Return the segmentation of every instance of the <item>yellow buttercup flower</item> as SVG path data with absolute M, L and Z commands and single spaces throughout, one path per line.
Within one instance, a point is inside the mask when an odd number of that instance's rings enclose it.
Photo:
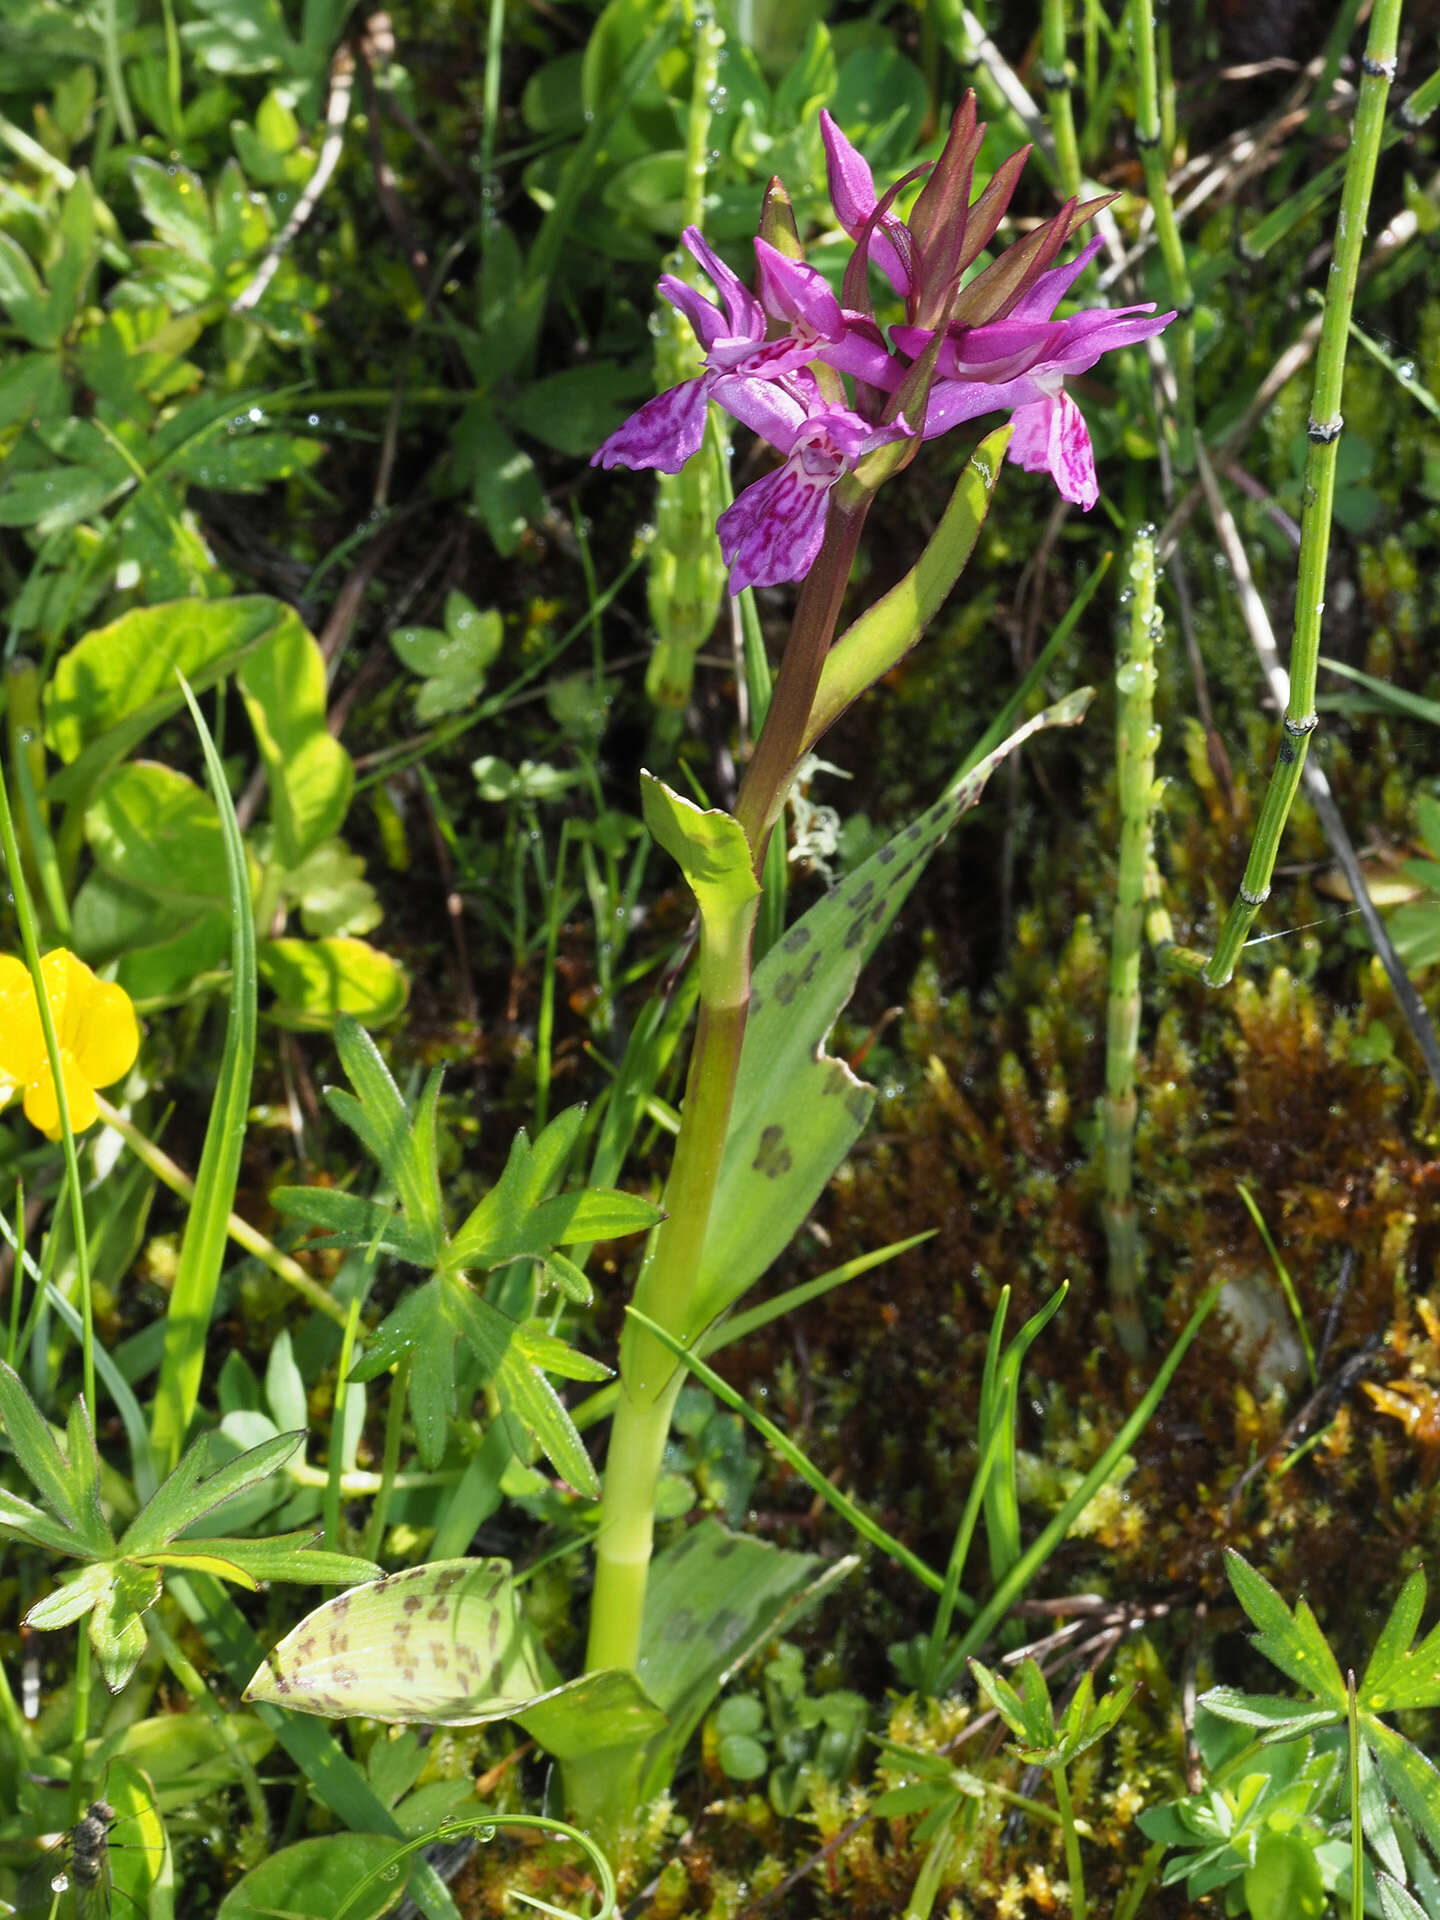
M 95 1088 L 109 1085 L 127 1073 L 138 1053 L 139 1030 L 132 1002 L 121 986 L 100 981 L 90 968 L 68 950 L 56 949 L 42 957 L 41 969 L 56 1031 L 71 1126 L 78 1134 L 97 1118 Z M 60 1138 L 59 1107 L 32 980 L 23 960 L 0 954 L 0 1094 L 5 1098 L 23 1088 L 25 1117 L 52 1140 Z

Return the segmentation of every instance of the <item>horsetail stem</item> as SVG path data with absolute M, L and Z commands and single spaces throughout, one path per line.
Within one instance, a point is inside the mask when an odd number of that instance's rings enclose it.
M 1154 0 L 1134 0 L 1132 11 L 1136 88 L 1135 134 L 1171 300 L 1179 315 L 1170 336 L 1176 387 L 1176 465 L 1183 477 L 1195 471 L 1194 340 L 1194 298 L 1168 182 L 1172 140 L 1164 130 L 1174 124 L 1173 79 L 1167 58 L 1165 65 L 1165 95 L 1163 109 L 1157 62 Z
M 1289 672 L 1289 692 L 1279 749 L 1240 888 L 1230 909 L 1204 977 L 1212 987 L 1228 984 L 1245 940 L 1268 893 L 1281 839 L 1300 780 L 1311 735 L 1318 723 L 1314 702 L 1339 439 L 1343 428 L 1341 405 L 1348 334 L 1389 88 L 1394 77 L 1401 0 L 1377 0 L 1371 18 L 1326 292 L 1308 431 L 1297 594 Z
M 1042 44 L 1041 75 L 1045 86 L 1049 121 L 1055 145 L 1058 179 L 1061 195 L 1067 199 L 1080 197 L 1082 175 L 1073 115 L 1071 94 L 1072 82 L 1066 56 L 1066 0 L 1044 0 L 1042 20 Z
M 711 408 L 701 453 L 676 474 L 658 475 L 655 537 L 648 558 L 648 604 L 656 641 L 646 675 L 646 692 L 659 713 L 663 732 L 676 729 L 690 694 L 696 655 L 714 628 L 727 575 L 714 525 L 724 505 L 723 482 L 729 454 L 729 433 L 722 413 Z M 711 122 L 725 34 L 711 17 L 696 19 L 693 37 L 693 73 L 685 155 L 683 225 L 703 228 Z M 657 386 L 660 391 L 696 375 L 704 356 L 684 318 L 665 303 L 655 357 Z M 675 273 L 691 285 L 697 284 L 698 265 L 687 253 L 676 256 Z
M 1143 1257 L 1132 1192 L 1132 1159 L 1137 1107 L 1135 1068 L 1140 1016 L 1140 961 L 1144 933 L 1160 940 L 1169 934 L 1151 851 L 1155 788 L 1154 767 L 1158 730 L 1153 723 L 1154 651 L 1161 623 L 1156 602 L 1155 529 L 1143 526 L 1136 534 L 1130 560 L 1128 643 L 1116 672 L 1117 698 L 1116 755 L 1121 831 L 1111 955 L 1107 1024 L 1106 1091 L 1102 1107 L 1104 1192 L 1102 1209 L 1109 1254 L 1108 1287 L 1111 1314 L 1121 1343 L 1132 1360 L 1143 1358 L 1148 1344 L 1140 1297 Z

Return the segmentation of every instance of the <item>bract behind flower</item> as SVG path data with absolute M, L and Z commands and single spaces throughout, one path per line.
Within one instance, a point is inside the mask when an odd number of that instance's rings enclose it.
M 72 1128 L 79 1133 L 98 1117 L 94 1089 L 111 1084 L 128 1072 L 138 1053 L 139 1031 L 131 999 L 120 986 L 98 980 L 90 968 L 66 949 L 57 949 L 42 957 L 41 970 L 59 1045 L 61 1069 Z M 23 1088 L 25 1117 L 52 1140 L 60 1138 L 59 1107 L 33 984 L 25 964 L 13 956 L 0 956 L 0 1081 L 7 1095 Z

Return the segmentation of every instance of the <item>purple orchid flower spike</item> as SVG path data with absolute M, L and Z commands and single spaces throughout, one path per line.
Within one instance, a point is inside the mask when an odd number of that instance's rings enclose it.
M 1015 430 L 1006 456 L 1029 472 L 1049 471 L 1063 497 L 1088 511 L 1099 497 L 1093 454 L 1083 416 L 1062 385 L 1067 376 L 1086 372 L 1108 351 L 1145 340 L 1164 329 L 1176 314 L 1155 314 L 1152 305 L 1120 309 L 1086 309 L 1056 322 L 1049 315 L 1102 244 L 1096 239 L 1068 264 L 1040 275 L 1004 319 L 983 326 L 949 328 L 939 352 L 923 435 L 928 440 L 963 422 L 996 411 L 1011 411 Z M 919 354 L 930 343 L 933 334 L 920 328 L 895 327 L 891 336 L 905 354 Z
M 912 432 L 904 422 L 876 427 L 845 406 L 827 403 L 812 375 L 802 373 L 777 383 L 733 378 L 717 383 L 714 399 L 786 456 L 782 466 L 745 489 L 716 522 L 723 556 L 731 566 L 730 592 L 737 595 L 745 586 L 765 586 L 804 578 L 813 564 L 822 543 L 831 487 L 868 452 Z
M 827 346 L 843 353 L 847 322 L 822 275 L 804 263 L 789 259 L 761 239 L 755 240 L 761 296 L 758 301 L 692 225 L 681 236 L 720 294 L 719 306 L 673 275 L 662 275 L 659 290 L 689 321 L 706 356 L 706 372 L 660 394 L 629 417 L 592 455 L 592 465 L 678 472 L 702 445 L 707 402 L 719 380 L 742 377 L 762 382 L 777 380 L 800 370 Z M 767 339 L 771 320 L 783 323 L 788 329 L 779 339 Z

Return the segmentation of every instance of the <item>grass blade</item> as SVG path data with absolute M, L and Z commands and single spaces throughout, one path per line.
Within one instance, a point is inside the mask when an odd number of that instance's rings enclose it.
M 232 924 L 232 981 L 224 1049 L 209 1124 L 167 1316 L 164 1347 L 151 1431 L 152 1450 L 162 1471 L 169 1471 L 178 1461 L 199 1393 L 207 1335 L 227 1240 L 229 1218 L 238 1179 L 255 1053 L 257 1018 L 255 936 L 244 849 L 219 754 L 193 694 L 182 678 L 182 689 L 201 740 L 211 792 L 221 819 Z

